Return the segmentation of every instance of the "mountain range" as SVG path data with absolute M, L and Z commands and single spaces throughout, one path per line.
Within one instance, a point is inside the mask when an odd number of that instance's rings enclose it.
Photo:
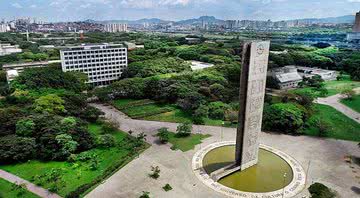
M 87 22 L 105 23 L 118 23 L 137 24 L 142 24 L 147 23 L 152 24 L 156 24 L 173 23 L 177 25 L 190 25 L 194 24 L 211 23 L 224 23 L 225 21 L 226 20 L 218 19 L 213 16 L 200 16 L 202 17 L 196 18 L 177 21 L 172 21 L 164 20 L 157 18 L 147 18 L 136 20 L 113 20 L 99 21 L 87 20 Z M 336 24 L 343 23 L 354 23 L 355 19 L 355 15 L 346 15 L 344 16 L 335 17 L 321 18 L 307 18 L 303 19 L 287 20 L 288 21 L 295 21 L 313 23 L 332 23 Z

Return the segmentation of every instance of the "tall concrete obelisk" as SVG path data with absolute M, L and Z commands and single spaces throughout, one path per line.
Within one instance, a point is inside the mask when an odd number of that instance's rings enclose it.
M 255 41 L 253 42 L 244 43 L 242 58 L 242 66 L 240 84 L 240 101 L 239 122 L 237 131 L 236 146 L 236 163 L 235 165 L 240 167 L 240 171 L 257 164 L 258 160 L 259 142 L 259 135 L 261 131 L 263 109 L 265 94 L 266 78 L 268 63 L 270 41 Z

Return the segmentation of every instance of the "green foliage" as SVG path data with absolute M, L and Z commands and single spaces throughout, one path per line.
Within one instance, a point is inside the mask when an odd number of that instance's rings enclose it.
M 177 127 L 177 130 L 176 131 L 178 136 L 181 137 L 186 137 L 191 135 L 192 129 L 192 124 L 188 122 L 184 122 L 186 123 L 179 124 Z
M 143 191 L 141 196 L 138 198 L 150 198 L 150 192 Z
M 35 127 L 35 123 L 30 119 L 24 119 L 17 121 L 16 126 L 16 135 L 24 137 L 31 137 L 34 131 Z
M 302 109 L 298 108 L 295 104 L 289 103 L 277 103 L 279 104 L 275 104 L 268 106 L 266 106 L 264 110 L 264 114 L 263 125 L 265 130 L 273 131 L 277 131 L 285 133 L 295 134 L 298 133 L 303 126 L 304 124 L 304 113 Z
M 65 88 L 63 89 L 79 92 L 85 89 L 86 87 L 84 80 L 84 74 L 74 73 L 69 72 L 65 73 L 59 68 L 55 67 L 43 67 L 41 68 L 33 68 L 24 70 L 15 80 L 12 84 L 12 86 L 16 87 L 18 86 L 25 87 L 29 89 L 39 89 L 40 87 L 45 88 Z
M 308 189 L 311 195 L 311 198 L 335 198 L 336 196 L 337 195 L 333 192 L 326 186 L 320 183 L 313 183 Z
M 168 128 L 160 128 L 158 131 L 157 135 L 155 135 L 159 138 L 160 142 L 164 144 L 168 142 L 170 138 L 170 134 L 169 133 Z
M 23 52 L 25 53 L 18 54 L 18 59 L 28 62 L 37 61 L 43 61 L 48 59 L 50 57 L 47 54 L 43 53 L 39 53 L 35 54 L 31 52 Z
M 64 156 L 69 156 L 77 150 L 78 144 L 77 142 L 73 140 L 72 136 L 65 134 L 60 134 L 55 137 L 55 139 L 59 145 L 61 145 L 62 148 L 61 151 Z
M 114 136 L 113 136 L 110 134 L 106 134 L 102 135 L 99 135 L 97 139 L 97 143 L 98 147 L 105 148 L 109 148 L 115 146 L 116 142 Z
M 160 176 L 160 170 L 159 166 L 153 167 L 155 166 L 151 166 L 151 174 L 150 172 L 149 177 L 153 178 L 154 179 L 158 179 Z
M 131 63 L 128 67 L 127 74 L 128 77 L 148 77 L 160 74 L 175 73 L 186 71 L 191 71 L 190 64 L 182 60 L 183 59 L 168 57 L 170 58 L 162 58 Z
M 212 102 L 208 104 L 209 110 L 209 117 L 215 119 L 219 119 L 223 120 L 225 116 L 225 112 L 229 110 L 231 107 L 228 105 L 222 102 Z
M 346 89 L 341 92 L 341 93 L 344 97 L 345 99 L 350 100 L 354 99 L 354 98 L 356 94 L 356 92 L 354 90 L 350 89 Z
M 42 113 L 48 112 L 46 113 L 64 113 L 65 111 L 64 105 L 64 100 L 58 96 L 54 94 L 48 94 L 50 95 L 43 96 L 35 100 L 34 106 L 34 110 L 37 112 Z
M 51 192 L 58 192 L 65 184 L 64 180 L 63 179 L 64 170 L 57 168 L 52 168 L 51 171 L 44 173 L 43 174 L 34 176 L 33 179 L 36 185 L 44 185 L 46 182 L 49 187 L 48 190 Z
M 166 192 L 171 191 L 173 189 L 170 184 L 166 184 L 166 185 L 162 187 Z
M 25 161 L 33 158 L 36 153 L 37 149 L 36 148 L 36 143 L 34 138 L 30 138 L 14 136 L 15 135 L 10 135 L 8 136 L 0 137 L 0 163 L 25 162 L 23 161 Z

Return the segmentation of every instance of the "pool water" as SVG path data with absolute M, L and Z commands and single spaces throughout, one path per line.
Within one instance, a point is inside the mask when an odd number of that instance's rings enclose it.
M 258 164 L 243 171 L 238 171 L 219 180 L 218 182 L 223 185 L 240 191 L 249 192 L 259 193 L 270 192 L 274 191 L 279 190 L 288 185 L 289 185 L 293 178 L 293 173 L 290 166 L 287 162 L 277 155 L 269 151 L 260 148 L 259 153 L 259 159 Z M 213 150 L 206 154 L 203 160 L 203 166 L 206 172 L 209 174 L 219 169 L 234 163 L 235 159 L 235 145 L 230 145 L 217 148 Z M 286 172 L 286 177 L 283 176 Z

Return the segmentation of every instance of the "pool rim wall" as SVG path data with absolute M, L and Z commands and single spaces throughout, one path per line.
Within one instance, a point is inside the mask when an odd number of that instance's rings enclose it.
M 259 193 L 247 192 L 236 190 L 223 185 L 213 180 L 203 167 L 203 161 L 206 154 L 215 149 L 220 147 L 227 146 L 236 145 L 235 141 L 227 141 L 223 142 L 219 142 L 211 144 L 197 151 L 193 157 L 192 162 L 192 168 L 194 173 L 205 185 L 218 192 L 227 196 L 236 198 L 240 197 L 244 198 L 251 197 L 259 197 L 264 198 L 269 197 L 273 198 L 282 197 L 284 191 L 284 197 L 293 197 L 299 193 L 305 188 L 306 182 L 306 175 L 304 170 L 300 163 L 290 156 L 283 152 L 266 145 L 260 143 L 260 148 L 273 153 L 283 159 L 287 163 L 289 164 L 293 173 L 293 178 L 289 185 L 286 186 L 285 189 L 280 189 L 275 191 L 263 193 Z

